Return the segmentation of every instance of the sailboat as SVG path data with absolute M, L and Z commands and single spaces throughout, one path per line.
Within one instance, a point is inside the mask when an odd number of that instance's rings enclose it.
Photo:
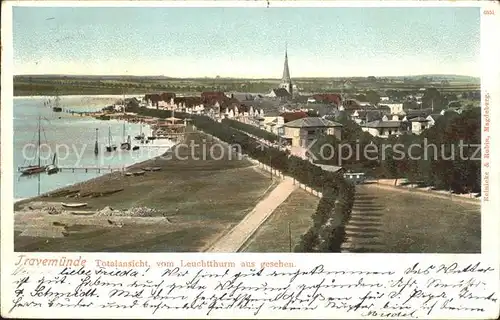
M 121 143 L 121 146 L 120 146 L 122 150 L 131 150 L 131 142 L 130 135 L 128 135 L 127 140 Z M 125 122 L 123 125 L 123 137 L 125 140 Z
M 99 152 L 98 139 L 98 128 L 96 128 L 96 139 L 94 149 L 94 154 L 97 156 Z
M 130 135 L 128 135 L 127 140 L 125 140 L 126 128 L 126 123 L 125 125 L 126 120 L 124 120 L 123 125 L 123 131 L 122 138 L 123 136 L 123 141 L 120 146 L 121 150 L 131 150 L 131 142 Z M 123 93 L 123 114 L 125 117 L 126 112 L 126 108 L 125 91 Z
M 141 140 L 142 142 L 145 138 L 145 135 L 142 130 L 143 125 L 142 124 L 141 122 L 140 130 L 140 134 L 136 136 L 135 137 L 136 140 Z
M 24 166 L 19 167 L 18 169 L 21 173 L 22 176 L 38 174 L 46 171 L 47 166 L 41 164 L 40 150 L 41 142 L 41 118 L 39 115 L 38 120 L 38 139 L 36 156 L 37 158 L 37 163 L 32 165 Z
M 46 171 L 48 175 L 54 174 L 59 172 L 59 169 L 56 164 L 57 156 L 57 155 L 58 154 L 54 153 L 52 164 L 46 166 Z
M 54 112 L 62 112 L 62 107 L 60 107 L 60 99 L 59 95 L 56 95 L 55 99 L 54 100 L 54 104 L 53 108 L 52 108 Z
M 111 128 L 109 128 L 108 143 L 108 145 L 106 147 L 106 151 L 109 152 L 115 151 L 117 148 L 117 146 L 113 144 L 112 143 L 111 132 Z

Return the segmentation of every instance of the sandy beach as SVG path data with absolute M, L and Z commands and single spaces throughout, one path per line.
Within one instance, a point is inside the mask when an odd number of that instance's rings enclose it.
M 38 197 L 21 200 L 15 204 L 15 251 L 112 251 L 119 252 L 134 251 L 181 252 L 204 251 L 229 230 L 239 223 L 272 188 L 276 183 L 249 161 L 227 156 L 232 152 L 226 149 L 223 158 L 219 160 L 211 158 L 199 159 L 186 149 L 176 151 L 178 157 L 157 158 L 134 164 L 126 169 L 130 173 L 143 171 L 143 175 L 129 176 L 122 172 L 115 172 L 47 193 Z M 214 144 L 203 133 L 191 132 L 186 135 L 185 143 L 207 140 L 208 147 Z M 86 203 L 85 207 L 72 209 L 64 208 L 61 203 Z

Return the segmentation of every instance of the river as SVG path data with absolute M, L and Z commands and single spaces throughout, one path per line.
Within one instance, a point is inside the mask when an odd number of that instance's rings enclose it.
M 173 143 L 167 140 L 156 140 L 147 145 L 143 145 L 133 139 L 141 130 L 141 125 L 115 120 L 103 121 L 88 117 L 82 117 L 63 112 L 54 112 L 51 107 L 43 106 L 48 97 L 16 97 L 13 104 L 14 128 L 14 146 L 13 150 L 14 158 L 14 198 L 19 199 L 37 196 L 40 188 L 40 194 L 100 176 L 110 171 L 92 171 L 86 172 L 82 170 L 64 170 L 56 174 L 50 175 L 44 174 L 29 176 L 22 176 L 18 171 L 18 167 L 37 163 L 38 127 L 38 118 L 41 117 L 41 140 L 40 157 L 43 164 L 51 164 L 53 154 L 57 154 L 57 164 L 63 167 L 104 166 L 120 167 L 126 166 L 149 159 L 164 153 Z M 62 96 L 61 105 L 65 110 L 86 111 L 94 111 L 99 110 L 123 96 Z M 132 146 L 138 145 L 141 149 L 134 151 L 118 151 L 111 153 L 105 152 L 105 146 L 108 142 L 110 129 L 112 140 L 118 147 L 123 140 L 124 123 L 125 125 L 125 134 L 132 137 Z M 94 151 L 96 135 L 99 143 L 99 154 L 95 156 Z M 143 125 L 142 130 L 147 136 L 152 131 L 149 127 Z M 151 145 L 160 147 L 150 147 Z

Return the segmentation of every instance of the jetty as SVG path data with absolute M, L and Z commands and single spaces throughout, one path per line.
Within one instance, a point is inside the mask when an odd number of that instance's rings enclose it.
M 126 166 L 60 166 L 58 167 L 60 172 L 69 171 L 73 172 L 84 171 L 85 173 L 92 172 L 96 172 L 100 173 L 101 171 L 106 172 L 122 172 L 126 170 Z

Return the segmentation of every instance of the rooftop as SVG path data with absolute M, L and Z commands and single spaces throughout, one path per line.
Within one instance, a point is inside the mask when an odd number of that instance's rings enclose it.
M 331 172 L 337 172 L 343 169 L 345 169 L 339 166 L 330 165 L 320 164 L 314 164 L 319 167 L 323 170 Z
M 429 121 L 429 120 L 423 117 L 416 117 L 411 119 L 410 118 L 410 122 L 425 122 Z
M 428 115 L 433 119 L 436 120 L 438 118 L 442 116 L 442 114 L 432 114 Z
M 282 88 L 277 88 L 272 90 L 277 97 L 286 97 L 290 96 L 290 94 L 286 89 Z
M 328 120 L 318 117 L 307 117 L 285 123 L 286 128 L 287 127 L 299 128 L 318 127 L 342 127 L 343 125 L 339 123 Z
M 373 128 L 398 128 L 401 126 L 402 122 L 400 121 L 392 121 L 394 120 L 388 121 L 377 120 L 375 121 L 369 122 L 364 125 L 364 127 Z

